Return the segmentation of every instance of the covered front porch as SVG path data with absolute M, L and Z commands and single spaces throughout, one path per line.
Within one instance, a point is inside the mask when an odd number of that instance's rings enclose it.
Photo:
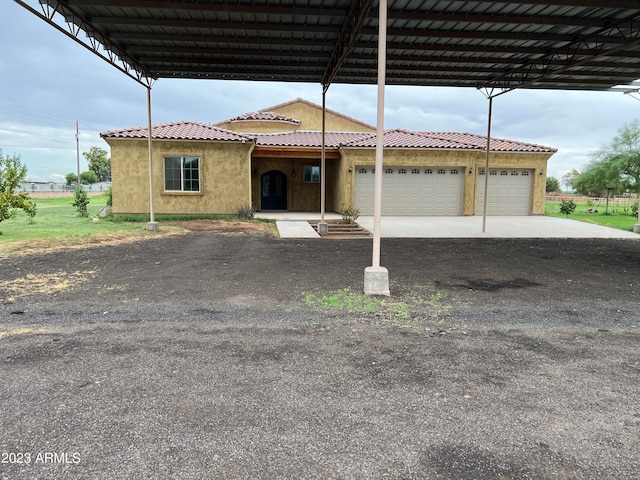
M 321 209 L 321 157 L 317 154 L 302 156 L 298 154 L 294 157 L 288 156 L 288 152 L 280 152 L 280 156 L 260 157 L 253 157 L 251 161 L 251 196 L 253 209 L 258 212 L 265 211 L 316 212 Z M 335 155 L 329 156 L 327 151 L 326 162 L 326 211 L 337 211 L 339 207 L 334 200 L 338 189 L 338 173 L 340 157 Z

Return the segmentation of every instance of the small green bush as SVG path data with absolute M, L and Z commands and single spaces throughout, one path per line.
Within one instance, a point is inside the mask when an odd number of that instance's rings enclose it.
M 106 206 L 108 207 L 112 207 L 112 187 L 110 186 L 109 188 L 104 191 L 104 193 L 106 197 Z
M 29 219 L 29 223 L 32 224 L 34 223 L 34 217 L 36 216 L 37 212 L 37 206 L 36 202 L 30 201 L 23 209 L 24 211 L 27 215 Z
M 88 211 L 87 207 L 90 202 L 88 198 L 87 193 L 84 189 L 77 189 L 74 193 L 74 197 L 75 199 L 72 205 L 77 208 L 79 216 L 84 217 L 88 217 Z
M 638 210 L 639 208 L 637 203 L 636 203 L 631 206 L 631 215 L 637 217 L 638 215 Z
M 574 212 L 576 208 L 576 203 L 572 200 L 562 200 L 560 206 L 560 213 L 565 214 L 567 217 Z
M 348 224 L 355 223 L 360 214 L 360 210 L 355 208 L 351 206 L 343 206 L 339 212 L 342 217 L 342 223 Z

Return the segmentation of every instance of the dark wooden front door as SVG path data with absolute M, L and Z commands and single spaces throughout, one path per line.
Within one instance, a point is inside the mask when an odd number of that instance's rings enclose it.
M 261 177 L 261 210 L 287 210 L 287 176 L 281 172 L 276 170 L 272 170 L 265 173 Z

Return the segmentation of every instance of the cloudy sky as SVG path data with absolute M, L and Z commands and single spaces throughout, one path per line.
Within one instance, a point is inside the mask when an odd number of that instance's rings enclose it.
M 67 173 L 76 172 L 76 145 L 75 122 L 79 122 L 79 138 L 80 152 L 88 151 L 92 145 L 108 150 L 108 146 L 99 136 L 99 132 L 147 124 L 146 89 L 107 63 L 10 0 L 0 0 L 0 147 L 5 155 L 18 154 L 27 165 L 30 181 L 62 180 Z M 494 101 L 492 135 L 499 137 L 551 146 L 560 149 L 549 162 L 548 174 L 559 178 L 570 169 L 581 169 L 589 161 L 591 152 L 609 143 L 623 125 L 640 117 L 640 101 L 622 93 L 598 92 L 574 92 L 519 90 L 497 97 Z M 153 85 L 152 96 L 153 123 L 187 120 L 213 123 L 300 97 L 321 105 L 321 86 L 313 84 L 161 79 Z M 488 100 L 476 89 L 409 87 L 386 87 L 385 127 L 425 131 L 456 131 L 486 134 Z M 327 93 L 327 107 L 372 124 L 376 121 L 376 86 L 332 85 Z M 81 154 L 81 170 L 86 170 L 86 163 Z M 29 0 L 29 4 L 38 8 L 37 1 Z

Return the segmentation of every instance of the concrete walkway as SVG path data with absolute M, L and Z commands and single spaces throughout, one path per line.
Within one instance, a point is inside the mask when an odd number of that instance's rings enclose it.
M 541 216 L 488 216 L 486 223 L 486 232 L 482 233 L 482 216 L 467 216 L 465 217 L 383 217 L 381 221 L 381 237 L 412 238 L 623 238 L 640 239 L 639 234 L 574 220 Z M 317 234 L 307 222 L 320 219 L 320 214 L 315 212 L 262 212 L 255 215 L 259 218 L 274 218 L 281 238 L 319 238 Z M 357 223 L 373 232 L 373 216 L 358 217 Z M 325 220 L 341 219 L 340 215 L 333 213 L 326 213 Z

